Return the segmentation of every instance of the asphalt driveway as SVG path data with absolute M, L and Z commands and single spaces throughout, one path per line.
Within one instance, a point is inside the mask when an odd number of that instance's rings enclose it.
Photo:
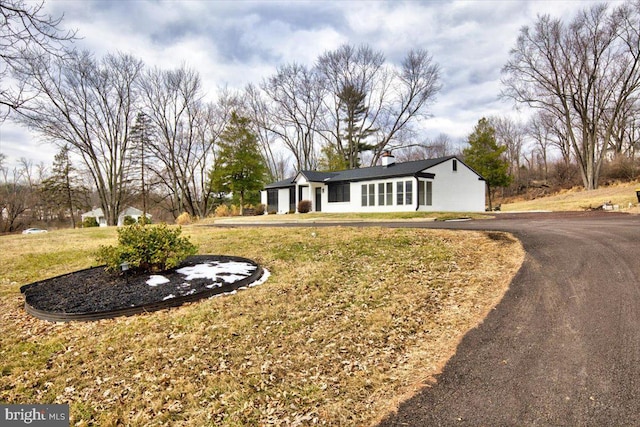
M 397 412 L 384 420 L 379 426 L 640 426 L 640 217 L 608 212 L 586 213 L 544 213 L 500 214 L 497 219 L 460 222 L 336 223 L 288 224 L 283 226 L 385 225 L 391 227 L 414 227 L 510 231 L 521 240 L 527 253 L 522 267 L 502 300 L 481 325 L 467 333 L 434 385 L 424 389 L 400 406 Z
M 640 425 L 640 217 L 612 213 L 597 212 L 568 214 L 525 214 L 503 215 L 495 220 L 430 225 L 441 228 L 485 229 L 511 231 L 522 241 L 527 254 L 523 265 L 502 301 L 482 324 L 467 334 L 433 386 L 423 390 L 400 406 L 397 413 L 383 421 L 379 426 L 443 426 L 458 425 L 481 426 L 623 426 Z

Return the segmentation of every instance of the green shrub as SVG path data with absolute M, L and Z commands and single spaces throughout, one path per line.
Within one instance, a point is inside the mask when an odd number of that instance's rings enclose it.
M 118 246 L 101 246 L 98 251 L 97 256 L 98 261 L 106 264 L 108 271 L 118 271 L 123 263 L 127 263 L 130 269 L 145 271 L 160 271 L 173 268 L 186 258 L 197 253 L 198 248 L 185 237 L 180 237 L 181 228 L 169 229 L 166 224 L 155 226 L 144 226 L 137 224 L 118 229 Z
M 99 225 L 97 219 L 94 217 L 86 217 L 82 222 L 82 226 L 83 228 L 98 227 Z
M 312 203 L 310 200 L 302 200 L 297 204 L 297 209 L 299 213 L 307 213 L 311 211 Z
M 132 216 L 128 215 L 124 217 L 123 223 L 125 226 L 129 226 L 135 224 L 136 222 L 136 221 Z
M 145 216 L 140 216 L 137 221 L 138 224 L 143 225 L 147 225 L 152 224 L 152 222 L 150 218 Z

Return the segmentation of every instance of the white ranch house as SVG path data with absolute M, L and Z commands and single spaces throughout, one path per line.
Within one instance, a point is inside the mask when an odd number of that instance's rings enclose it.
M 125 217 L 128 216 L 132 217 L 136 222 L 143 214 L 142 210 L 132 207 L 127 207 L 119 214 L 118 219 L 118 226 L 123 226 Z M 106 218 L 101 208 L 97 208 L 80 215 L 83 222 L 85 218 L 92 217 L 96 218 L 97 222 L 100 227 L 104 227 L 108 225 Z M 147 212 L 146 217 L 151 220 L 152 215 Z
M 392 155 L 385 153 L 382 158 L 382 165 L 371 167 L 333 172 L 301 171 L 294 177 L 266 185 L 261 193 L 261 202 L 267 206 L 267 212 L 275 212 L 280 214 L 295 212 L 299 201 L 309 199 L 312 203 L 312 211 L 333 213 L 433 211 L 464 212 L 480 212 L 485 210 L 485 194 L 486 184 L 484 178 L 455 156 L 450 156 L 433 159 L 396 163 Z

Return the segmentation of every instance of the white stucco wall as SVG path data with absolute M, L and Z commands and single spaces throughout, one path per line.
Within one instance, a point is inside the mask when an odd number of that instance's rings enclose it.
M 452 164 L 453 160 L 449 160 L 429 169 L 428 172 L 434 173 L 436 177 L 433 184 L 433 206 L 428 210 L 437 211 L 466 212 L 483 212 L 485 209 L 485 193 L 486 185 L 485 181 L 479 179 L 478 175 L 458 161 L 457 171 L 453 171 Z
M 300 200 L 312 200 L 312 210 L 316 211 L 315 188 L 323 188 L 321 195 L 321 211 L 329 213 L 376 212 L 442 211 L 455 212 L 482 212 L 485 208 L 485 181 L 479 179 L 478 175 L 468 168 L 461 162 L 457 161 L 457 171 L 453 171 L 453 158 L 426 170 L 422 172 L 436 174 L 434 179 L 408 177 L 384 179 L 350 183 L 350 202 L 328 202 L 329 188 L 322 183 L 309 182 L 301 175 L 297 177 L 297 185 L 302 185 L 302 197 L 299 199 L 300 187 L 296 187 L 296 203 Z M 397 205 L 397 182 L 403 182 L 412 181 L 412 199 L 411 204 Z M 419 200 L 419 180 L 432 181 L 432 205 L 428 206 L 422 205 L 418 206 Z M 392 182 L 393 192 L 392 205 L 378 205 L 378 184 Z M 361 206 L 361 189 L 363 184 L 375 184 L 375 206 Z M 280 189 L 278 195 L 278 213 L 287 213 L 289 209 L 289 189 Z M 266 192 L 262 191 L 262 203 L 267 204 Z

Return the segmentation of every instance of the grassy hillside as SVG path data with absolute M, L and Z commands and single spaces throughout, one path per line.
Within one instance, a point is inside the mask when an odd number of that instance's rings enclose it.
M 87 323 L 50 323 L 32 318 L 24 312 L 19 285 L 93 265 L 93 253 L 98 246 L 115 242 L 115 229 L 91 229 L 0 237 L 0 403 L 70 403 L 72 426 L 153 425 L 218 426 L 318 424 L 348 426 L 370 425 L 383 416 L 401 399 L 432 378 L 454 352 L 462 335 L 481 321 L 502 296 L 524 257 L 518 241 L 500 233 L 370 228 L 260 228 L 222 229 L 189 225 L 183 232 L 200 246 L 200 252 L 244 256 L 256 260 L 273 274 L 265 284 L 236 294 L 201 301 L 175 309 L 131 317 Z
M 502 203 L 501 211 L 510 211 L 544 210 L 555 211 L 576 211 L 587 210 L 597 208 L 608 202 L 614 205 L 618 205 L 620 210 L 635 213 L 640 213 L 638 206 L 638 201 L 636 195 L 636 189 L 640 190 L 640 182 L 634 182 L 632 183 L 619 183 L 589 191 L 577 187 L 569 190 L 564 190 L 556 194 L 531 200 L 514 199 L 507 202 Z

